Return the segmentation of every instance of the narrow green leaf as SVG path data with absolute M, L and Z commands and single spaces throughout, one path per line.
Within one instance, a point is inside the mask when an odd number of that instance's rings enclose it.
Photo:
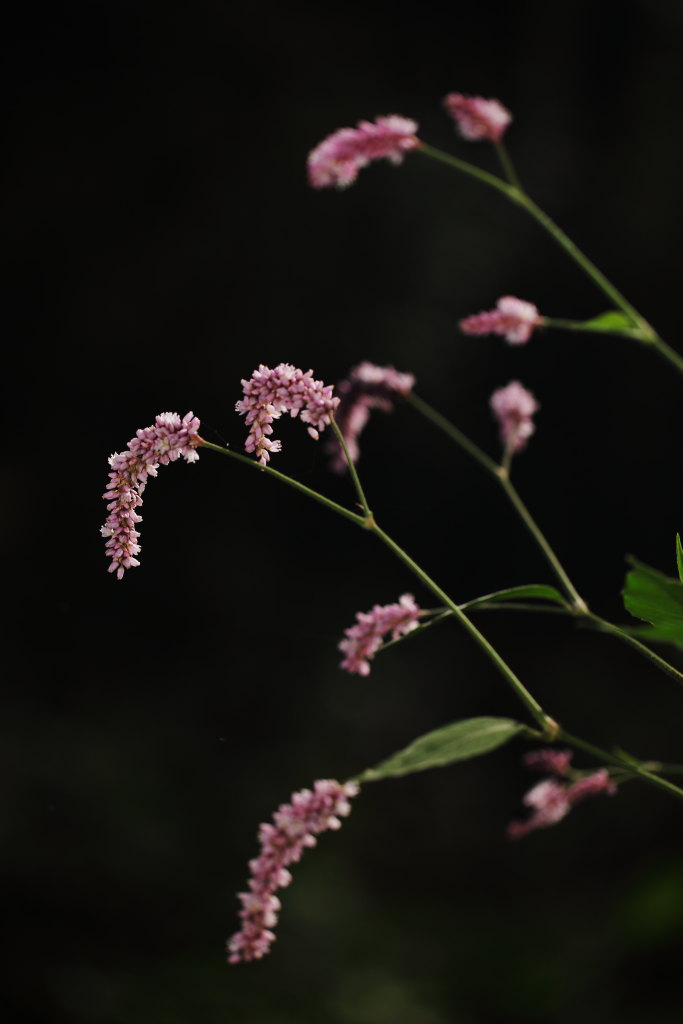
M 680 534 L 676 533 L 676 554 L 679 577 L 683 582 L 683 546 L 681 542 Z
M 375 767 L 367 770 L 360 777 L 360 781 L 374 781 L 386 778 L 403 776 L 438 766 L 443 766 L 475 757 L 493 750 L 509 741 L 513 736 L 525 730 L 524 726 L 511 719 L 495 717 L 479 717 L 459 721 L 426 734 Z
M 683 582 L 666 576 L 658 571 L 635 560 L 630 559 L 633 568 L 627 575 L 622 593 L 625 607 L 633 616 L 651 624 L 652 629 L 637 631 L 641 639 L 661 640 L 674 643 L 683 649 Z
M 617 310 L 608 311 L 588 320 L 583 322 L 583 327 L 587 328 L 594 331 L 634 331 L 635 325 L 627 315 Z
M 506 589 L 479 597 L 462 605 L 465 609 L 484 605 L 488 603 L 519 600 L 530 598 L 544 599 L 568 608 L 568 602 L 555 587 L 548 585 L 538 585 L 527 585 Z

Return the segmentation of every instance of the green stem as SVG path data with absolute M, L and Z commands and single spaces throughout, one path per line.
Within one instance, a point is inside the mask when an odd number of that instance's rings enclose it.
M 551 546 L 537 524 L 512 483 L 507 473 L 500 471 L 496 474 L 502 487 L 514 508 L 541 550 L 556 576 L 569 596 L 575 609 L 580 613 L 585 614 L 588 610 L 586 604 L 574 586 Z
M 625 770 L 678 798 L 683 800 L 683 789 L 666 779 L 661 778 L 638 763 L 632 763 L 610 753 L 560 729 L 557 739 L 585 752 L 603 762 Z
M 494 144 L 497 154 L 499 160 L 503 169 L 504 174 L 511 186 L 521 192 L 524 191 L 514 166 L 504 143 L 500 141 Z
M 599 630 L 614 636 L 623 642 L 628 644 L 652 662 L 659 668 L 679 683 L 683 685 L 683 673 L 676 668 L 636 638 L 616 625 L 588 611 L 587 619 Z
M 340 515 L 361 526 L 365 524 L 365 517 L 351 511 L 294 479 L 268 466 L 262 466 L 256 461 L 229 449 L 201 439 L 201 446 L 229 457 L 253 469 L 260 471 L 285 483 Z
M 499 474 L 499 465 L 472 441 L 449 420 L 412 391 L 406 397 L 406 401 L 448 436 L 487 471 L 497 479 Z
M 451 612 L 458 621 L 473 638 L 496 666 L 527 710 L 539 724 L 548 737 L 554 736 L 557 730 L 557 725 L 543 710 L 541 706 L 495 649 L 460 608 L 395 541 L 380 528 L 374 520 L 367 525 L 379 538 L 407 567 Z
M 647 322 L 600 270 L 576 245 L 564 232 L 526 193 L 522 193 L 517 201 L 554 239 L 604 294 L 633 321 L 634 325 L 641 329 L 644 335 L 652 340 L 656 334 Z
M 589 323 L 560 318 L 544 317 L 542 326 L 547 327 L 576 332 L 604 334 L 630 338 L 638 340 L 643 340 L 639 333 L 638 328 L 609 328 L 607 329 L 591 327 Z
M 467 175 L 475 178 L 505 195 L 508 199 L 526 210 L 544 229 L 610 300 L 631 319 L 636 330 L 630 336 L 652 347 L 679 372 L 683 374 L 683 357 L 669 346 L 646 320 L 597 267 L 547 214 L 532 200 L 515 179 L 515 183 L 508 183 L 502 179 L 425 143 L 421 143 L 418 151 Z M 499 157 L 509 177 L 509 172 L 499 150 Z
M 517 197 L 522 194 L 519 189 L 509 184 L 502 179 L 492 174 L 441 150 L 422 142 L 420 146 L 416 151 L 445 164 L 498 190 L 514 201 L 519 201 Z
M 524 524 L 532 535 L 557 578 L 570 598 L 577 611 L 585 612 L 587 606 L 574 586 L 555 553 L 511 482 L 509 476 L 504 467 L 499 466 L 451 422 L 415 394 L 409 394 L 406 399 L 414 408 L 445 433 L 499 482 Z
M 361 516 L 348 510 L 290 477 L 268 467 L 263 467 L 253 460 L 225 448 L 202 439 L 202 446 L 229 457 L 278 479 L 362 527 L 372 530 L 382 541 L 453 614 L 482 648 L 500 671 L 529 712 L 539 724 L 547 737 L 551 737 L 557 732 L 557 724 L 549 717 L 498 653 L 458 606 L 377 524 L 371 516 Z
M 364 512 L 365 517 L 368 518 L 372 515 L 357 472 L 354 462 L 351 457 L 343 435 L 334 418 L 331 418 L 331 426 L 343 451 L 352 481 Z

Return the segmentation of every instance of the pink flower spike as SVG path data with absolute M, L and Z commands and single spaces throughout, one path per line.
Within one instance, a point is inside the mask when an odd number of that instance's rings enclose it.
M 367 613 L 356 613 L 356 624 L 345 630 L 345 637 L 337 646 L 345 655 L 340 666 L 351 674 L 368 675 L 370 671 L 370 662 L 388 634 L 395 640 L 417 628 L 420 610 L 411 594 L 403 594 L 397 603 L 383 606 L 376 605 Z
M 535 430 L 532 417 L 540 408 L 533 394 L 517 381 L 512 381 L 506 387 L 496 390 L 490 398 L 490 406 L 499 425 L 501 441 L 506 451 L 512 453 L 521 452 L 526 446 L 528 440 Z
M 255 454 L 261 464 L 265 466 L 269 461 L 271 452 L 281 451 L 281 442 L 269 439 L 273 431 L 271 424 L 284 413 L 289 413 L 292 418 L 299 416 L 300 420 L 308 425 L 308 433 L 317 440 L 321 429 L 330 424 L 330 419 L 339 403 L 339 398 L 333 396 L 333 388 L 313 379 L 313 370 L 303 371 L 289 364 L 282 363 L 273 369 L 261 364 L 249 380 L 242 380 L 244 398 L 236 403 L 236 411 L 246 416 L 246 422 L 250 429 L 245 445 L 246 452 Z
M 291 876 L 287 868 L 291 864 L 299 861 L 305 849 L 316 845 L 318 835 L 329 830 L 338 830 L 341 826 L 341 818 L 348 816 L 351 809 L 349 801 L 359 793 L 359 787 L 354 783 L 341 784 L 334 780 L 319 780 L 314 783 L 313 791 L 306 789 L 293 794 L 290 803 L 281 805 L 273 817 L 273 824 L 261 824 L 258 836 L 261 847 L 259 856 L 249 862 L 250 878 L 248 885 L 249 891 L 237 894 L 242 906 L 240 913 L 242 928 L 228 941 L 229 963 L 253 961 L 264 957 L 276 937 L 272 930 L 277 923 L 280 904 L 275 892 L 291 883 Z
M 528 751 L 522 758 L 523 765 L 532 770 L 546 773 L 560 777 L 566 776 L 570 769 L 573 752 L 567 749 L 559 750 L 552 748 Z
M 499 299 L 495 309 L 470 316 L 459 321 L 459 329 L 467 335 L 478 336 L 493 334 L 504 337 L 509 344 L 523 344 L 528 342 L 535 328 L 544 324 L 546 320 L 541 316 L 535 304 L 510 296 L 504 296 Z
M 340 382 L 336 389 L 340 397 L 340 404 L 335 416 L 336 422 L 343 436 L 351 459 L 355 463 L 360 455 L 358 439 L 366 424 L 372 409 L 379 409 L 385 412 L 392 412 L 394 398 L 407 397 L 416 382 L 412 374 L 399 372 L 392 366 L 381 367 L 365 361 L 351 369 L 348 377 Z M 336 438 L 329 441 L 327 449 L 331 457 L 331 467 L 335 472 L 344 473 L 348 468 L 343 451 Z
M 120 580 L 126 570 L 139 565 L 137 557 L 140 551 L 136 526 L 142 519 L 135 510 L 143 504 L 141 496 L 149 476 L 156 476 L 158 467 L 183 457 L 187 463 L 196 462 L 199 456 L 195 448 L 203 443 L 198 435 L 200 421 L 190 411 L 182 420 L 178 414 L 166 412 L 157 416 L 154 425 L 139 430 L 127 446 L 129 450 L 111 455 L 109 462 L 111 469 L 108 488 L 103 497 L 108 500 L 108 516 L 100 532 L 106 540 L 106 551 L 111 560 L 108 572 L 115 572 Z
M 443 103 L 446 110 L 454 120 L 459 134 L 465 139 L 470 141 L 487 140 L 494 143 L 499 143 L 512 119 L 512 115 L 498 100 L 468 96 L 458 93 L 451 93 L 444 98 Z
M 348 187 L 356 180 L 358 172 L 372 161 L 385 158 L 394 164 L 400 164 L 406 152 L 419 146 L 420 142 L 416 136 L 418 125 L 412 120 L 396 115 L 376 117 L 375 123 L 364 121 L 359 122 L 357 128 L 342 128 L 327 137 L 309 154 L 307 163 L 309 184 L 315 188 L 335 186 L 341 189 Z
M 507 836 L 511 839 L 519 839 L 536 830 L 552 826 L 564 818 L 576 804 L 589 797 L 601 794 L 613 795 L 617 792 L 617 788 L 610 778 L 608 769 L 601 769 L 571 784 L 552 778 L 544 779 L 531 789 L 523 799 L 523 803 L 533 811 L 526 821 L 514 821 L 507 827 Z M 529 755 L 525 755 L 524 761 L 530 767 L 536 767 L 536 764 L 529 764 Z M 537 754 L 551 754 L 553 751 L 536 751 Z M 571 753 L 567 751 L 558 751 L 558 755 Z

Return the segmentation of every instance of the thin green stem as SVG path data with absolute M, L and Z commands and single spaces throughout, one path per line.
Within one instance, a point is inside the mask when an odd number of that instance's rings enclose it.
M 634 325 L 642 330 L 644 335 L 651 339 L 655 337 L 655 332 L 647 322 L 600 270 L 575 244 L 564 232 L 527 194 L 523 193 L 518 200 L 519 204 L 544 228 L 607 297 L 633 321 Z
M 504 194 L 513 201 L 518 201 L 522 194 L 519 189 L 509 184 L 501 178 L 441 150 L 422 142 L 420 146 L 416 151 L 447 165 L 496 189 Z
M 613 335 L 621 337 L 626 337 L 638 340 L 643 340 L 640 334 L 639 329 L 635 327 L 629 328 L 597 328 L 590 326 L 590 322 L 583 322 L 560 318 L 544 317 L 542 326 L 575 332 Z
M 373 520 L 368 526 L 379 538 L 446 607 L 473 638 L 496 666 L 527 710 L 539 724 L 547 736 L 553 736 L 557 730 L 557 725 L 544 711 L 540 705 L 500 655 L 460 608 L 394 540 L 379 527 Z
M 616 625 L 588 611 L 587 619 L 600 631 L 614 636 L 623 642 L 628 644 L 648 659 L 659 668 L 683 686 L 683 673 L 676 668 L 636 638 Z
M 510 183 L 477 167 L 427 144 L 422 143 L 417 151 L 476 179 L 500 192 L 513 202 L 527 211 L 562 248 L 604 294 L 631 319 L 635 329 L 630 335 L 645 344 L 650 345 L 679 372 L 683 374 L 683 357 L 669 346 L 646 320 L 597 267 L 547 214 L 530 198 L 515 177 L 515 183 Z M 509 175 L 508 169 L 503 162 L 504 170 Z M 504 160 L 499 151 L 499 159 Z
M 556 576 L 569 596 L 575 609 L 582 614 L 587 613 L 587 605 L 574 586 L 563 566 L 548 541 L 519 495 L 508 474 L 500 471 L 497 475 L 501 485 L 511 503 L 536 542 Z
M 351 478 L 366 518 L 371 517 L 371 512 L 359 478 L 354 462 L 350 454 L 345 440 L 342 433 L 333 417 L 331 419 L 331 426 L 343 451 L 347 464 Z
M 365 524 L 365 517 L 351 511 L 296 480 L 268 466 L 262 466 L 254 460 L 225 448 L 202 439 L 201 446 L 229 457 L 253 469 L 260 471 L 285 483 L 340 515 L 361 526 Z
M 499 466 L 460 430 L 445 417 L 434 409 L 416 394 L 409 394 L 406 399 L 412 406 L 446 434 L 499 482 L 524 524 L 532 535 L 556 576 L 578 611 L 582 612 L 586 610 L 586 605 L 571 581 L 555 553 L 511 482 L 505 466 Z
M 561 729 L 558 734 L 557 739 L 585 752 L 602 762 L 621 768 L 678 798 L 683 800 L 683 789 L 666 779 L 660 777 L 637 762 L 633 763 L 612 754 Z
M 504 143 L 500 141 L 494 144 L 498 158 L 501 164 L 505 176 L 510 184 L 520 192 L 524 191 L 515 168 Z
M 406 397 L 406 401 L 454 441 L 469 455 L 494 477 L 498 478 L 499 470 L 498 464 L 492 459 L 449 420 L 426 402 L 415 393 L 409 393 Z

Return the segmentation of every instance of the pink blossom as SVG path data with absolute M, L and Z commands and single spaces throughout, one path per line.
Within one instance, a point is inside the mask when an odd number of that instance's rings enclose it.
M 567 775 L 570 769 L 573 752 L 567 749 L 562 750 L 549 748 L 534 750 L 527 752 L 522 759 L 524 766 L 530 769 L 561 777 Z
M 336 422 L 344 438 L 350 457 L 355 464 L 360 454 L 358 439 L 366 424 L 372 409 L 380 409 L 386 412 L 393 411 L 393 398 L 408 396 L 416 381 L 412 374 L 399 372 L 392 366 L 381 367 L 365 361 L 351 369 L 348 378 L 340 382 L 336 389 L 340 397 L 340 404 L 335 416 Z M 330 439 L 327 448 L 331 456 L 331 468 L 336 472 L 343 472 L 348 468 L 344 454 L 336 439 Z
M 506 387 L 496 390 L 490 398 L 490 406 L 499 424 L 501 441 L 507 451 L 517 453 L 524 449 L 529 438 L 535 432 L 535 426 L 531 418 L 540 408 L 533 394 L 517 381 L 512 381 Z
M 156 476 L 158 468 L 182 457 L 190 464 L 199 458 L 196 447 L 203 443 L 198 435 L 200 422 L 190 411 L 182 420 L 178 414 L 167 412 L 157 416 L 154 425 L 138 430 L 135 437 L 128 442 L 127 451 L 113 454 L 108 461 L 111 467 L 109 486 L 103 497 L 108 500 L 107 509 L 109 513 L 101 532 L 106 539 L 106 552 L 112 560 L 108 570 L 121 579 L 125 570 L 140 565 L 137 556 L 140 551 L 136 526 L 143 518 L 134 511 L 143 504 L 141 496 L 149 476 Z
M 453 119 L 462 138 L 472 141 L 487 140 L 498 144 L 512 119 L 512 115 L 498 100 L 468 96 L 458 93 L 451 93 L 444 98 L 443 105 Z
M 494 334 L 504 337 L 511 344 L 522 344 L 528 342 L 534 329 L 545 322 L 534 304 L 511 296 L 504 296 L 499 299 L 495 309 L 466 317 L 459 322 L 459 328 L 465 334 L 479 336 Z
M 334 780 L 319 780 L 314 783 L 313 791 L 306 789 L 293 794 L 290 804 L 282 804 L 273 816 L 273 824 L 261 824 L 258 835 L 261 847 L 259 856 L 249 862 L 250 874 L 249 891 L 237 894 L 242 906 L 240 913 L 242 928 L 228 941 L 229 963 L 261 959 L 268 951 L 276 936 L 272 930 L 277 923 L 280 903 L 274 892 L 290 884 L 291 876 L 287 866 L 299 861 L 305 849 L 316 845 L 316 836 L 326 831 L 341 828 L 340 818 L 347 816 L 351 810 L 349 800 L 357 795 L 359 788 L 355 783 L 341 784 Z
M 356 624 L 345 630 L 345 638 L 337 646 L 345 655 L 340 667 L 351 673 L 367 676 L 370 671 L 370 662 L 381 645 L 386 635 L 390 634 L 393 641 L 417 628 L 420 610 L 411 594 L 406 593 L 400 597 L 398 603 L 382 606 L 376 605 L 367 613 L 356 613 Z
M 271 423 L 287 412 L 294 418 L 298 415 L 303 423 L 308 424 L 308 433 L 317 441 L 320 431 L 330 423 L 330 419 L 340 400 L 333 396 L 333 388 L 313 379 L 313 370 L 303 371 L 289 364 L 282 363 L 273 369 L 261 364 L 249 380 L 242 380 L 244 398 L 236 403 L 236 411 L 246 416 L 246 422 L 250 429 L 245 445 L 246 452 L 255 454 L 262 465 L 267 465 L 271 452 L 281 451 L 281 441 L 270 440 L 273 430 Z
M 533 811 L 526 821 L 514 821 L 507 827 L 507 836 L 512 839 L 519 839 L 536 830 L 552 826 L 564 818 L 576 804 L 589 797 L 601 794 L 614 795 L 617 787 L 611 780 L 607 769 L 601 769 L 570 784 L 564 783 L 552 778 L 545 779 L 535 785 L 523 798 L 523 803 Z
M 376 118 L 375 123 L 364 121 L 359 122 L 357 128 L 342 128 L 325 138 L 309 155 L 307 164 L 309 183 L 315 188 L 334 186 L 341 188 L 347 187 L 355 181 L 359 171 L 372 161 L 385 158 L 394 164 L 400 164 L 406 152 L 419 146 L 420 142 L 416 137 L 418 126 L 414 121 L 397 115 Z

